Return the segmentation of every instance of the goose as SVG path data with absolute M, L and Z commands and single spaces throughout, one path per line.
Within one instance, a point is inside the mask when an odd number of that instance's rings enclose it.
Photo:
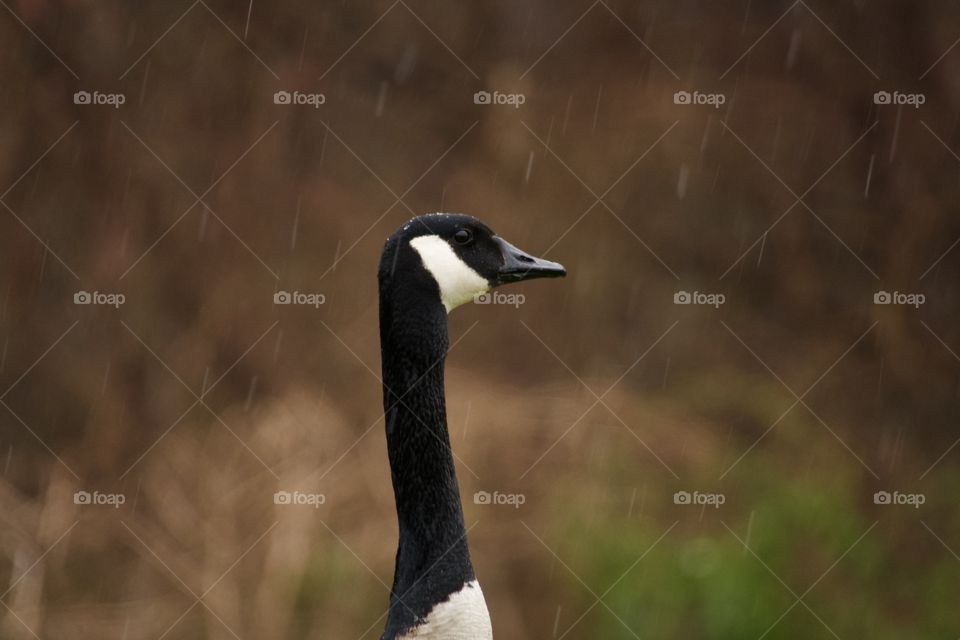
M 565 276 L 563 265 L 531 256 L 506 241 L 475 217 L 462 214 L 430 214 L 411 219 L 386 240 L 379 267 L 379 312 L 384 413 L 387 446 L 399 528 L 399 539 L 386 625 L 380 640 L 491 640 L 492 628 L 487 607 L 470 559 L 463 513 L 446 420 L 444 381 L 444 362 L 449 343 L 447 313 L 499 285 L 535 278 Z

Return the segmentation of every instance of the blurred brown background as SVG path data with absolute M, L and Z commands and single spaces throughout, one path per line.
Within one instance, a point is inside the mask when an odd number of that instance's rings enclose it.
M 960 520 L 957 505 L 960 370 L 958 316 L 960 5 L 942 2 L 719 2 L 437 3 L 55 2 L 6 0 L 0 13 L 0 279 L 0 638 L 376 638 L 383 625 L 397 532 L 381 421 L 375 272 L 383 239 L 411 216 L 436 210 L 474 213 L 519 247 L 566 264 L 568 279 L 517 286 L 523 305 L 469 305 L 452 314 L 447 387 L 449 418 L 475 563 L 499 638 L 957 638 L 960 634 Z M 277 490 L 324 495 L 319 507 L 274 504 Z M 474 504 L 477 491 L 523 495 L 521 507 Z M 280 291 L 323 294 L 320 306 L 273 304 Z M 679 292 L 724 295 L 720 306 L 673 304 Z M 123 305 L 74 304 L 78 292 L 124 295 Z M 722 495 L 720 507 L 676 504 L 683 492 Z M 475 103 L 477 91 L 522 95 L 522 105 Z M 924 296 L 921 305 L 873 304 L 883 291 Z M 324 104 L 276 104 L 276 91 Z M 678 90 L 722 105 L 684 104 Z

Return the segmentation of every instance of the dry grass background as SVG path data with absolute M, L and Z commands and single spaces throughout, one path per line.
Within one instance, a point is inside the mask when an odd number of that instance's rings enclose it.
M 440 3 L 62 3 L 22 0 L 0 10 L 0 172 L 5 210 L 0 211 L 0 453 L 0 602 L 0 636 L 7 638 L 340 638 L 377 637 L 392 575 L 396 527 L 380 415 L 375 267 L 383 239 L 411 215 L 439 210 L 475 213 L 517 245 L 565 263 L 567 280 L 524 285 L 522 307 L 470 306 L 452 314 L 447 406 L 475 562 L 500 638 L 759 637 L 794 602 L 778 577 L 808 599 L 824 624 L 799 605 L 766 637 L 956 637 L 960 526 L 956 511 L 958 359 L 958 132 L 960 7 L 955 3 L 778 2 Z M 728 502 L 718 511 L 673 505 L 672 494 L 683 489 L 723 492 Z M 876 507 L 870 497 L 878 489 L 925 493 L 923 510 Z M 275 290 L 322 291 L 327 301 L 320 309 L 272 305 Z M 877 289 L 923 292 L 928 300 L 920 309 L 872 305 Z M 719 309 L 671 304 L 677 290 L 723 292 L 728 301 Z M 321 492 L 327 502 L 317 509 L 273 505 L 275 490 Z M 128 500 L 120 509 L 74 505 L 74 491 L 122 492 Z M 874 91 L 923 92 L 921 109 L 875 106 Z M 124 93 L 121 109 L 73 105 L 75 90 Z M 722 109 L 674 105 L 674 91 L 723 92 Z M 273 104 L 275 90 L 323 92 L 320 109 Z M 72 304 L 77 290 L 125 293 L 120 309 Z M 480 88 L 526 95 L 520 109 L 473 104 Z M 474 505 L 477 490 L 524 493 L 520 509 Z M 634 562 L 674 523 L 669 533 L 639 564 Z M 784 413 L 816 381 L 805 402 Z

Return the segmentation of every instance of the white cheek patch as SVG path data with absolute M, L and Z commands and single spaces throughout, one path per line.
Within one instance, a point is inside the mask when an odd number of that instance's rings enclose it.
M 487 292 L 490 287 L 488 281 L 460 259 L 446 241 L 435 235 L 427 235 L 414 238 L 409 244 L 415 249 L 420 256 L 424 266 L 437 282 L 443 303 L 448 313 L 454 308 L 472 300 L 474 296 Z

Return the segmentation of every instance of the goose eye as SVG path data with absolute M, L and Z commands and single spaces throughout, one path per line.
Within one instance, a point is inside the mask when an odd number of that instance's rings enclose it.
M 466 245 L 470 243 L 473 238 L 473 234 L 467 229 L 460 229 L 455 232 L 453 237 L 456 243 L 462 245 Z

